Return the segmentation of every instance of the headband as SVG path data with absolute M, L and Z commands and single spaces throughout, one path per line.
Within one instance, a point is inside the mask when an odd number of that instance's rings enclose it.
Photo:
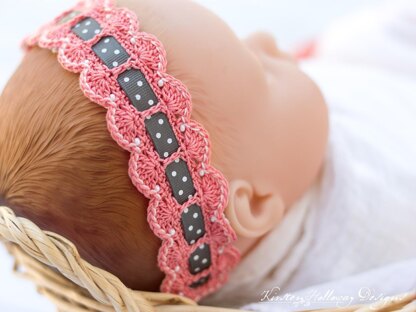
M 161 43 L 154 35 L 139 31 L 139 25 L 136 15 L 128 9 L 116 7 L 114 1 L 108 0 L 82 1 L 39 29 L 37 33 L 23 40 L 23 48 L 27 50 L 35 45 L 52 50 L 58 55 L 58 60 L 65 69 L 80 74 L 80 86 L 84 94 L 92 101 L 107 109 L 106 119 L 109 132 L 118 145 L 130 152 L 128 173 L 135 187 L 148 198 L 147 219 L 151 229 L 162 241 L 158 254 L 158 265 L 165 275 L 160 291 L 182 295 L 198 300 L 217 289 L 227 281 L 228 272 L 239 262 L 239 253 L 232 243 L 237 237 L 223 213 L 228 197 L 228 183 L 222 174 L 210 165 L 210 143 L 207 131 L 198 123 L 190 119 L 192 106 L 190 93 L 183 83 L 166 73 L 167 63 L 166 52 Z

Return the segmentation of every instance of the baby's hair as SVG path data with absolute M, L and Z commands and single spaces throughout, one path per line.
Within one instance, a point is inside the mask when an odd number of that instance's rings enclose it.
M 83 257 L 92 263 L 116 274 L 131 288 L 147 290 L 157 290 L 163 276 L 157 267 L 156 258 L 160 242 L 152 233 L 146 220 L 147 199 L 135 189 L 127 174 L 129 153 L 118 146 L 107 132 L 105 118 L 106 110 L 98 105 L 89 101 L 82 93 L 79 87 L 79 75 L 70 73 L 64 70 L 50 51 L 35 48 L 27 54 L 5 88 L 0 101 L 0 199 L 19 215 L 29 218 L 44 229 L 59 233 L 75 243 Z M 109 240 L 109 232 L 115 235 Z
M 108 132 L 105 119 L 106 109 L 90 101 L 82 92 L 79 85 L 79 74 L 68 73 L 59 63 L 56 55 L 45 49 L 35 48 L 27 52 L 18 68 L 7 84 L 0 98 L 0 203 L 11 207 L 16 214 L 30 219 L 43 229 L 58 233 L 74 242 L 83 257 L 89 262 L 113 273 L 132 289 L 157 291 L 164 276 L 157 266 L 157 252 L 161 242 L 150 230 L 146 217 L 148 201 L 132 184 L 128 174 L 129 153 L 117 145 Z M 168 60 L 168 73 L 182 81 L 189 88 L 193 101 L 192 117 L 203 124 L 209 131 L 212 146 L 213 162 L 223 168 L 230 153 L 232 139 L 223 135 L 227 123 L 222 121 L 221 112 L 211 110 L 218 105 L 210 105 L 210 99 L 199 84 L 199 79 L 181 69 L 179 62 L 175 62 L 173 47 L 168 45 L 166 49 Z M 154 34 L 167 36 L 168 28 L 159 20 L 152 20 L 153 13 L 148 12 L 146 21 Z
M 117 145 L 108 132 L 105 120 L 106 110 L 95 103 L 90 102 L 82 93 L 79 86 L 79 75 L 64 70 L 53 53 L 45 49 L 33 48 L 25 56 L 3 91 L 0 102 L 0 205 L 8 205 L 16 214 L 30 219 L 43 229 L 58 233 L 74 242 L 82 256 L 89 262 L 115 274 L 128 286 L 134 289 L 154 291 L 158 289 L 163 276 L 157 265 L 156 259 L 160 241 L 151 231 L 146 220 L 147 199 L 133 185 L 127 173 L 129 153 Z M 174 59 L 169 58 L 169 73 L 185 82 L 191 92 L 194 105 L 192 114 L 205 125 L 211 125 L 211 134 L 220 132 L 205 116 L 217 114 L 210 110 L 209 100 L 198 84 L 197 79 L 182 71 L 176 65 Z M 225 138 L 214 135 L 214 141 L 221 145 L 225 145 Z M 108 241 L 108 232 L 113 233 L 112 239 Z
M 30 219 L 43 229 L 58 233 L 72 241 L 77 247 L 82 257 L 93 264 L 113 273 L 131 288 L 151 291 L 158 290 L 163 276 L 157 265 L 157 254 L 161 241 L 150 230 L 146 217 L 148 201 L 133 185 L 127 173 L 130 154 L 117 145 L 108 132 L 105 119 L 106 109 L 90 101 L 83 95 L 79 85 L 79 75 L 68 72 L 59 64 L 56 55 L 45 49 L 35 48 L 28 51 L 0 97 L 0 203 L 11 207 L 16 214 Z M 182 70 L 179 62 L 175 62 L 172 51 L 174 45 L 167 44 L 166 49 L 168 60 L 168 73 L 183 82 L 189 88 L 193 101 L 192 116 L 209 130 L 212 145 L 219 148 L 211 150 L 213 155 L 221 153 L 221 157 L 215 157 L 217 166 L 229 157 L 230 139 L 222 135 L 227 123 L 222 121 L 220 111 L 213 112 L 208 97 L 200 86 L 197 78 Z M 167 36 L 169 29 L 147 8 L 140 11 L 147 17 L 146 22 L 154 34 Z

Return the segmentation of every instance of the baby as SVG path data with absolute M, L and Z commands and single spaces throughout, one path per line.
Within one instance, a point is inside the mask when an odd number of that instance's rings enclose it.
M 227 283 L 204 301 L 209 304 L 236 305 L 259 300 L 264 290 L 277 285 L 286 290 L 298 289 L 415 255 L 414 247 L 416 210 L 409 209 L 416 198 L 411 187 L 416 185 L 416 166 L 406 167 L 408 159 L 415 159 L 416 151 L 412 145 L 416 138 L 416 131 L 400 131 L 411 125 L 415 107 L 404 104 L 415 100 L 414 88 L 383 76 L 382 69 L 351 71 L 355 64 L 343 65 L 333 60 L 305 64 L 305 69 L 314 80 L 310 79 L 291 57 L 278 49 L 272 36 L 258 32 L 241 42 L 226 24 L 208 10 L 188 0 L 119 0 L 116 6 L 128 8 L 138 16 L 141 30 L 156 36 L 166 48 L 168 63 L 167 72 L 184 83 L 192 96 L 192 119 L 203 125 L 211 137 L 211 164 L 225 175 L 229 188 L 225 215 L 238 237 L 234 244 L 241 256 L 240 264 L 233 270 Z M 79 75 L 64 70 L 50 51 L 36 47 L 29 50 L 2 93 L 0 104 L 0 204 L 9 206 L 19 215 L 28 218 L 44 229 L 58 233 L 72 241 L 87 261 L 113 273 L 132 289 L 159 291 L 164 275 L 156 263 L 161 240 L 152 232 L 147 220 L 148 199 L 138 192 L 128 176 L 129 153 L 116 144 L 108 132 L 105 121 L 106 109 L 90 101 L 79 88 Z M 387 86 L 396 90 L 395 95 L 402 97 L 400 102 L 389 101 L 385 93 Z M 395 223 L 393 212 L 407 215 Z M 387 243 L 395 251 L 383 256 Z M 375 224 L 384 224 L 381 233 Z

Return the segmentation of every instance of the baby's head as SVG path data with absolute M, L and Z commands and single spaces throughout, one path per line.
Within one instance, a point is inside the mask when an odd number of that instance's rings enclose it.
M 277 48 L 272 37 L 263 33 L 258 33 L 242 41 L 217 17 L 207 10 L 188 0 L 118 0 L 118 6 L 128 8 L 137 14 L 141 24 L 141 30 L 155 35 L 163 44 L 166 50 L 168 63 L 167 72 L 183 82 L 189 89 L 193 101 L 192 119 L 202 124 L 209 134 L 211 142 L 211 164 L 222 172 L 229 184 L 228 203 L 225 212 L 238 237 L 235 244 L 243 257 L 261 237 L 277 225 L 291 205 L 300 197 L 316 178 L 323 159 L 327 133 L 327 116 L 324 101 L 316 85 L 301 71 L 293 60 Z M 159 269 L 156 260 L 160 242 L 150 229 L 146 217 L 147 200 L 133 185 L 128 175 L 129 153 L 117 145 L 108 132 L 105 119 L 106 109 L 88 100 L 79 88 L 79 75 L 65 71 L 48 49 L 32 48 L 26 55 L 4 90 L 0 100 L 0 204 L 6 204 L 19 215 L 29 218 L 44 229 L 59 233 L 74 242 L 86 260 L 115 274 L 129 287 L 142 290 L 158 290 L 164 275 Z

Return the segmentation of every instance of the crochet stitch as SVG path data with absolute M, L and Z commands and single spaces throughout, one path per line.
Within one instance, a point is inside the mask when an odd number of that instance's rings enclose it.
M 160 291 L 183 295 L 197 300 L 216 290 L 225 283 L 229 272 L 239 261 L 239 253 L 232 243 L 237 237 L 223 213 L 228 199 L 228 183 L 222 174 L 210 164 L 211 147 L 207 131 L 198 123 L 190 119 L 192 106 L 191 95 L 183 83 L 166 73 L 167 63 L 166 53 L 160 41 L 153 35 L 139 31 L 139 23 L 135 14 L 128 9 L 116 7 L 115 1 L 107 0 L 82 1 L 23 40 L 23 49 L 29 49 L 35 45 L 49 49 L 58 54 L 58 60 L 65 69 L 80 74 L 80 86 L 84 94 L 92 101 L 107 109 L 106 119 L 109 132 L 118 145 L 131 153 L 128 173 L 134 185 L 149 201 L 147 220 L 152 230 L 162 241 L 158 256 L 158 265 L 165 274 Z M 178 187 L 179 183 L 184 183 L 184 188 Z M 146 92 L 137 93 L 139 89 Z

